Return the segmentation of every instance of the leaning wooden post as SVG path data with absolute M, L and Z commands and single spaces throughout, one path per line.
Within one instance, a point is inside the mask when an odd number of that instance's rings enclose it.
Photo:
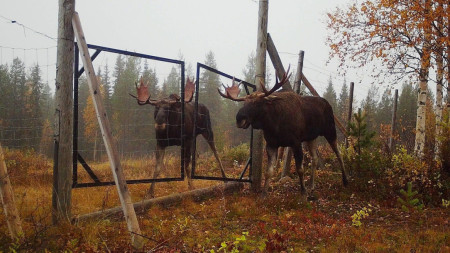
M 257 87 L 257 90 L 262 91 L 260 84 L 265 85 L 266 65 L 267 36 L 268 10 L 268 0 L 260 0 L 259 3 L 258 26 L 257 39 L 256 60 L 255 83 Z M 262 130 L 254 130 L 253 146 L 252 157 L 252 184 L 251 189 L 255 192 L 259 192 L 261 188 L 262 174 L 263 145 L 263 135 Z
M 394 102 L 392 114 L 391 129 L 389 143 L 389 149 L 391 153 L 393 150 L 394 142 L 394 138 L 396 123 L 397 109 L 398 93 L 398 89 L 395 89 Z
M 0 197 L 3 207 L 7 225 L 10 233 L 11 238 L 14 239 L 19 238 L 23 236 L 23 231 L 21 226 L 21 222 L 19 214 L 15 204 L 14 195 L 12 188 L 5 161 L 3 150 L 0 143 Z
M 347 132 L 351 129 L 349 129 L 349 124 L 351 121 L 352 114 L 353 110 L 352 108 L 353 102 L 354 82 L 351 82 L 350 85 L 349 105 L 348 108 L 347 127 L 346 126 Z M 345 145 L 347 149 L 349 145 L 349 143 L 348 136 L 346 136 L 345 141 Z
M 297 72 L 299 72 L 299 74 L 297 74 L 294 84 L 293 90 L 298 94 L 300 94 L 301 86 L 301 76 L 303 75 L 302 70 L 303 70 L 304 56 L 304 51 L 302 50 L 300 50 L 298 63 Z M 297 80 L 297 75 L 300 78 L 298 79 Z
M 276 76 L 281 80 L 285 74 L 285 70 L 280 58 L 278 52 L 272 39 L 269 33 L 267 35 L 267 52 L 268 52 L 273 65 L 276 71 Z M 286 80 L 288 81 L 284 83 L 282 87 L 283 90 L 293 90 L 289 80 Z
M 304 55 L 304 51 L 300 51 L 299 56 L 296 75 L 295 78 L 294 85 L 294 89 L 293 89 L 298 95 L 300 92 L 301 80 L 303 64 Z M 289 175 L 291 161 L 292 155 L 292 151 L 290 147 L 286 147 L 285 150 L 283 160 L 284 160 L 282 174 L 281 172 L 281 177 L 284 177 Z
M 132 244 L 135 249 L 142 249 L 144 242 L 144 238 L 142 237 L 137 218 L 122 169 L 117 150 L 117 146 L 113 138 L 111 129 L 104 106 L 102 102 L 100 89 L 90 57 L 85 37 L 83 32 L 78 14 L 75 12 L 73 16 L 72 22 L 81 56 L 86 73 L 90 92 L 92 97 L 102 135 L 109 160 L 112 172 L 118 192 L 125 219 L 127 223 L 128 229 L 131 234 Z
M 58 158 L 55 162 L 54 169 L 54 173 L 55 177 L 53 193 L 53 206 L 52 211 L 53 223 L 55 224 L 63 220 L 70 221 L 71 211 L 72 170 L 73 128 L 73 75 L 74 53 L 74 33 L 71 25 L 71 21 L 75 8 L 75 0 L 59 0 L 58 29 L 57 52 L 56 77 L 55 92 L 56 121 L 59 126 L 55 131 L 55 151 Z

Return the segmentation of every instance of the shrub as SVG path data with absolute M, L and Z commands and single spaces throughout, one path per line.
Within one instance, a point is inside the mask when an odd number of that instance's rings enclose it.
M 243 143 L 239 145 L 231 148 L 225 148 L 224 151 L 224 159 L 232 161 L 236 161 L 240 163 L 247 161 L 248 157 L 249 159 L 250 148 L 248 143 Z
M 50 162 L 44 155 L 36 153 L 33 149 L 25 150 L 15 150 L 5 149 L 5 161 L 10 177 L 14 184 L 27 184 L 31 182 L 36 183 L 40 182 L 43 178 L 45 182 L 46 181 L 51 182 L 52 171 Z

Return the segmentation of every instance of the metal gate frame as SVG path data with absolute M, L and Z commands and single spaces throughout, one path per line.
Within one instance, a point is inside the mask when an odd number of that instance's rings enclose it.
M 84 72 L 84 67 L 78 70 L 79 64 L 79 51 L 77 43 L 75 41 L 74 52 L 75 56 L 74 61 L 74 74 L 73 78 L 74 88 L 74 107 L 73 142 L 73 154 L 72 158 L 73 162 L 73 171 L 72 188 L 80 188 L 115 185 L 114 181 L 101 182 L 94 172 L 78 151 L 78 87 L 79 78 Z M 131 56 L 170 63 L 179 64 L 181 68 L 181 89 L 182 111 L 181 118 L 182 116 L 181 137 L 184 133 L 184 119 L 185 115 L 184 96 L 185 70 L 185 65 L 184 61 L 160 57 L 122 50 L 104 47 L 96 45 L 88 44 L 88 49 L 96 49 L 95 53 L 91 57 L 92 62 L 102 52 L 107 52 Z M 183 181 L 185 177 L 184 168 L 185 163 L 184 158 L 183 151 L 185 147 L 184 139 L 182 137 L 181 142 L 181 151 L 180 149 L 181 156 L 180 177 L 166 178 L 141 179 L 129 180 L 126 181 L 127 184 L 134 184 L 160 182 Z M 94 182 L 92 183 L 78 183 L 78 161 L 80 163 Z
M 208 176 L 201 176 L 195 174 L 196 160 L 196 146 L 197 142 L 195 137 L 193 143 L 192 158 L 192 162 L 191 178 L 194 179 L 209 180 L 224 181 L 247 182 L 251 183 L 252 168 L 253 134 L 253 128 L 251 128 L 250 143 L 250 155 L 244 168 L 239 177 L 239 178 L 216 177 Z M 248 96 L 250 94 L 249 87 L 251 88 L 253 92 L 257 90 L 255 85 L 241 80 L 230 75 L 208 66 L 197 62 L 196 76 L 195 91 L 195 104 L 194 115 L 197 115 L 198 109 L 199 86 L 200 74 L 200 69 L 204 69 L 212 72 L 229 79 L 233 79 L 238 82 L 242 82 L 243 85 Z M 196 129 L 196 121 L 197 117 L 194 117 L 194 136 L 197 136 Z M 249 179 L 243 179 L 245 173 L 249 168 Z

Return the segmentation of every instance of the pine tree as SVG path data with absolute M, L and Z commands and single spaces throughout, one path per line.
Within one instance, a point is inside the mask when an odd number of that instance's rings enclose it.
M 406 146 L 409 152 L 413 151 L 414 145 L 414 137 L 415 139 L 414 131 L 416 123 L 417 96 L 418 85 L 413 86 L 411 83 L 404 83 L 402 86 L 399 97 L 398 102 L 397 116 L 398 122 L 398 131 L 400 139 L 402 142 L 402 144 Z
M 375 116 L 377 111 L 378 99 L 378 89 L 375 85 L 371 85 L 369 89 L 366 97 L 361 103 L 364 113 L 366 116 L 366 120 L 368 127 L 370 130 L 374 130 L 378 129 L 375 123 Z
M 27 120 L 29 120 L 26 116 L 25 111 L 26 107 L 25 106 L 27 101 L 26 96 L 26 78 L 25 65 L 19 58 L 15 58 L 10 68 L 9 74 L 10 84 L 12 89 L 12 93 L 10 98 L 10 102 L 7 106 L 9 112 L 10 112 L 8 116 L 11 121 L 11 125 L 10 126 L 16 137 L 12 140 L 10 144 L 14 147 L 24 147 L 24 145 L 28 145 L 27 140 L 24 140 L 26 133 L 29 128 Z M 22 105 L 20 106 L 14 106 L 16 105 Z
M 168 76 L 164 82 L 162 91 L 162 95 L 165 97 L 169 96 L 171 94 L 178 94 L 178 96 L 181 92 L 180 86 L 181 80 L 180 81 L 181 76 L 178 70 L 173 66 Z
M 347 123 L 347 117 L 349 105 L 349 89 L 347 85 L 346 79 L 344 78 L 343 86 L 342 87 L 339 96 L 337 104 L 337 112 L 335 113 L 339 118 L 341 121 Z
M 256 70 L 256 66 L 255 68 L 256 62 L 256 57 L 254 52 L 250 52 L 252 53 L 248 56 L 248 62 L 247 60 L 246 68 L 242 70 L 244 77 L 245 82 L 254 83 L 255 76 Z
M 150 69 L 146 60 L 144 63 L 144 69 L 142 73 L 143 82 L 148 84 L 149 93 L 150 93 L 152 97 L 157 97 L 158 91 L 157 92 L 158 83 L 158 79 L 156 75 L 156 70 L 154 69 Z
M 209 110 L 216 145 L 219 150 L 223 147 L 223 133 L 224 131 L 223 120 L 218 120 L 224 118 L 226 113 L 223 109 L 220 97 L 217 90 L 221 85 L 219 75 L 208 70 L 204 70 L 201 74 L 199 82 L 199 102 L 205 105 Z M 214 54 L 211 50 L 206 54 L 206 58 L 204 64 L 210 67 L 217 69 L 217 65 Z M 208 150 L 206 143 L 203 140 L 198 147 L 200 151 Z
M 376 111 L 375 121 L 377 126 L 381 124 L 391 124 L 392 115 L 393 103 L 393 97 L 391 93 L 391 89 L 387 88 L 383 93 L 381 99 L 378 104 L 378 107 Z
M 109 118 L 112 114 L 111 101 L 111 97 L 112 91 L 110 73 L 108 63 L 106 63 L 104 67 L 102 72 L 97 75 L 101 77 L 104 93 L 103 99 L 105 107 L 108 116 Z
M 334 113 L 335 111 L 336 113 L 337 103 L 337 96 L 333 86 L 331 75 L 328 82 L 328 85 L 325 92 L 324 92 L 322 97 L 328 101 L 332 107 Z
M 44 121 L 42 117 L 42 112 L 40 106 L 40 102 L 43 85 L 40 74 L 40 69 L 39 65 L 35 65 L 35 66 L 31 68 L 31 72 L 27 79 L 27 94 L 26 113 L 26 117 L 30 119 L 30 125 L 33 127 L 30 130 L 29 136 L 30 140 L 29 144 L 33 147 L 38 147 L 41 137 L 42 132 L 42 128 Z
M 358 155 L 361 155 L 361 151 L 363 148 L 367 148 L 371 146 L 373 144 L 373 140 L 372 140 L 375 135 L 375 131 L 370 131 L 366 122 L 366 115 L 359 110 L 358 113 L 354 113 L 353 118 L 353 122 L 350 122 L 349 127 L 349 133 L 348 131 L 349 136 L 352 136 L 356 138 L 356 150 L 358 153 Z
M 5 147 L 9 147 L 11 138 L 10 139 L 6 130 L 12 123 L 10 119 L 11 110 L 10 106 L 13 102 L 12 99 L 14 98 L 13 93 L 12 86 L 10 85 L 9 70 L 8 65 L 0 65 L 0 130 L 1 128 L 0 136 L 2 143 Z

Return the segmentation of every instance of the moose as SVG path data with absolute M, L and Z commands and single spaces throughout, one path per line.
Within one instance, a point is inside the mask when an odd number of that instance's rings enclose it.
M 171 146 L 180 146 L 182 139 L 181 135 L 182 117 L 182 104 L 181 97 L 176 94 L 172 94 L 165 98 L 159 99 L 152 99 L 148 89 L 148 82 L 145 84 L 141 76 L 139 86 L 137 82 L 135 84 L 137 92 L 137 97 L 131 94 L 130 95 L 135 98 L 140 106 L 148 104 L 155 107 L 154 114 L 156 138 L 157 139 L 156 150 L 156 167 L 151 178 L 157 178 L 163 165 L 164 156 L 166 147 Z M 194 81 L 187 78 L 185 89 L 184 110 L 185 108 L 184 127 L 184 137 L 185 149 L 183 154 L 185 163 L 185 173 L 188 177 L 188 183 L 189 189 L 193 188 L 189 166 L 191 159 L 191 155 L 193 142 L 197 135 L 201 134 L 207 142 L 213 152 L 221 171 L 222 176 L 226 178 L 222 163 L 216 150 L 209 112 L 208 108 L 202 104 L 198 103 L 198 111 L 196 115 L 196 136 L 194 134 L 194 105 L 190 103 L 193 97 L 195 86 Z M 147 196 L 154 198 L 154 183 L 152 183 L 147 193 Z
M 228 87 L 224 86 L 225 93 L 218 89 L 219 94 L 223 97 L 238 102 L 244 102 L 243 106 L 238 112 L 236 116 L 236 121 L 237 127 L 245 129 L 251 126 L 255 129 L 262 129 L 266 143 L 266 151 L 268 158 L 268 166 L 265 173 L 265 179 L 263 191 L 267 193 L 270 182 L 277 159 L 278 152 L 277 151 L 278 147 L 291 147 L 294 155 L 296 170 L 300 180 L 301 194 L 306 196 L 306 189 L 304 184 L 302 163 L 303 157 L 302 142 L 306 142 L 308 150 L 312 158 L 311 189 L 314 189 L 314 179 L 315 169 L 318 163 L 318 159 L 316 151 L 316 140 L 318 136 L 324 136 L 327 141 L 336 155 L 341 168 L 343 184 L 346 186 L 348 183 L 347 175 L 345 171 L 343 161 L 338 149 L 336 139 L 337 138 L 332 108 L 328 102 L 323 98 L 311 96 L 301 96 L 293 92 L 287 91 L 280 91 L 276 92 L 289 78 L 288 74 L 289 68 L 280 81 L 277 79 L 275 84 L 269 92 L 261 82 L 261 91 L 257 91 L 244 97 L 238 97 L 240 91 L 239 86 L 241 83 L 236 84 L 233 79 L 232 85 Z

